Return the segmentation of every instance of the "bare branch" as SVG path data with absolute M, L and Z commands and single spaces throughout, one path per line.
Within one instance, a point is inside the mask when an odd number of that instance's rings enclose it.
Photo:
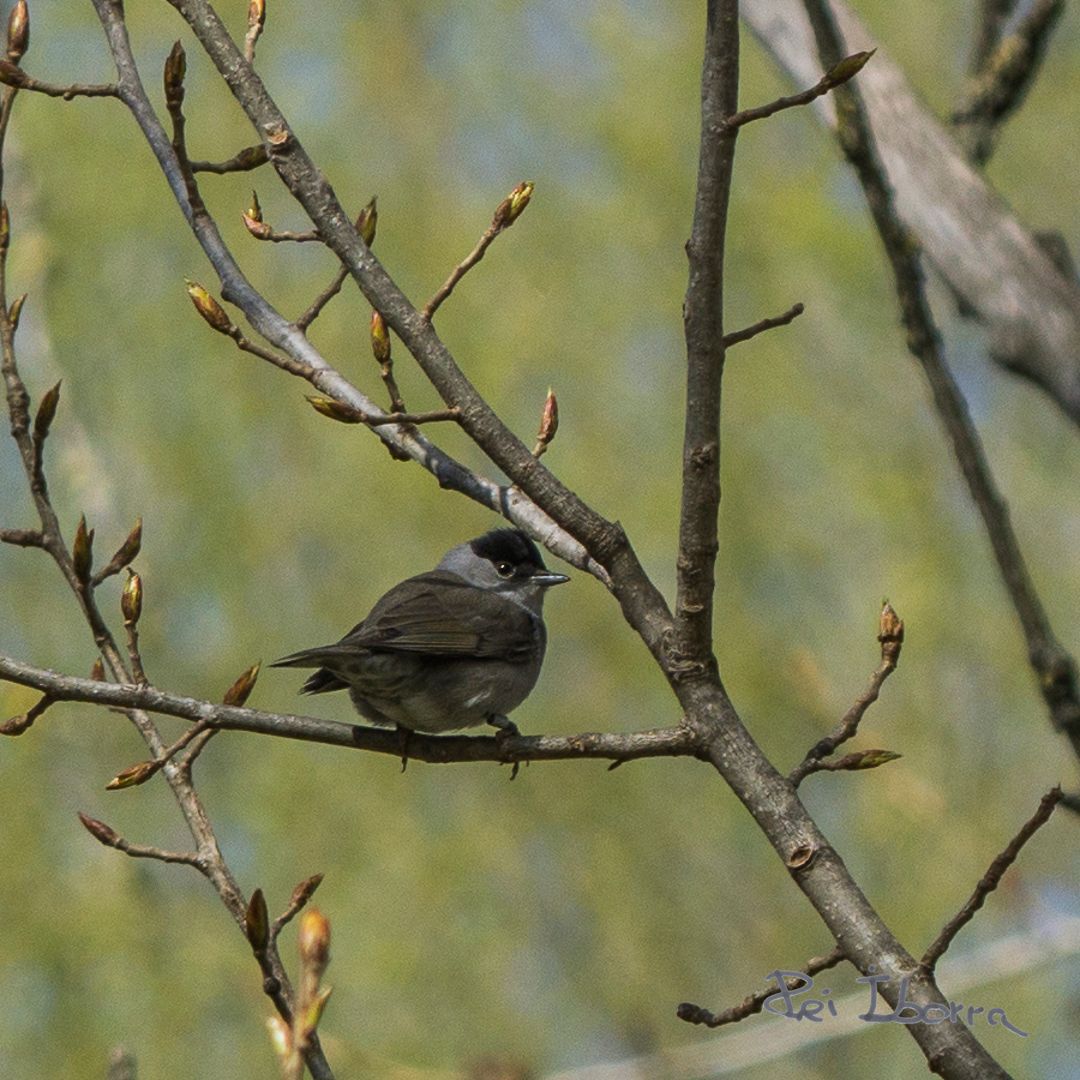
M 979 165 L 984 165 L 992 154 L 995 130 L 1019 107 L 1036 77 L 1051 34 L 1064 8 L 1064 0 L 1034 0 L 1007 34 L 996 41 L 976 71 L 970 87 L 950 118 L 960 129 L 972 161 Z
M 30 547 L 43 547 L 44 539 L 40 530 L 17 529 L 6 529 L 0 529 L 0 542 L 11 544 L 15 546 Z
M 891 188 L 879 158 L 862 99 L 853 83 L 837 89 L 835 96 L 841 145 L 859 178 L 893 272 L 909 349 L 919 362 L 928 381 L 936 409 L 950 439 L 958 463 L 985 528 L 1002 577 L 1025 636 L 1030 661 L 1054 726 L 1067 734 L 1076 753 L 1080 755 L 1080 691 L 1076 663 L 1057 640 L 1029 574 L 1010 521 L 1008 508 L 998 489 L 965 402 L 945 362 L 941 342 L 926 296 L 922 266 L 910 235 L 896 214 Z M 825 63 L 845 48 L 826 0 L 804 0 Z
M 302 330 L 306 330 L 314 321 L 328 302 L 339 292 L 344 282 L 349 275 L 348 268 L 341 265 L 336 272 L 333 280 L 315 299 L 309 307 L 297 318 L 295 325 Z
M 1050 818 L 1056 806 L 1063 798 L 1061 788 L 1056 786 L 1043 796 L 1036 812 L 1023 826 L 1009 844 L 993 861 L 987 871 L 980 880 L 971 896 L 960 910 L 945 926 L 923 956 L 920 964 L 928 971 L 932 971 L 955 937 L 983 905 L 988 895 L 995 890 L 1004 874 L 1015 861 L 1024 845 Z
M 714 672 L 716 664 L 712 651 L 712 615 L 720 497 L 720 398 L 724 357 L 723 308 L 723 267 L 728 206 L 738 128 L 729 125 L 737 112 L 739 65 L 738 0 L 710 0 L 707 6 L 707 23 L 701 89 L 701 131 L 696 198 L 691 233 L 687 246 L 689 280 L 683 308 L 687 358 L 686 410 L 683 448 L 674 651 L 684 676 Z
M 681 1003 L 676 1010 L 678 1018 L 689 1023 L 714 1028 L 737 1022 L 761 1012 L 765 1001 L 778 991 L 774 988 L 755 993 L 747 997 L 739 1004 L 714 1013 L 700 1006 L 687 1002 Z M 800 970 L 807 975 L 811 976 L 836 966 L 846 959 L 844 951 L 838 945 L 828 953 L 808 960 Z M 794 991 L 800 989 L 800 985 L 793 977 L 784 980 L 789 990 Z
M 238 152 L 234 157 L 218 163 L 202 160 L 195 160 L 190 162 L 191 169 L 195 173 L 204 172 L 221 175 L 234 172 L 251 171 L 267 163 L 269 159 L 264 145 L 259 144 L 254 146 L 247 147 Z
M 725 350 L 736 344 L 749 340 L 761 333 L 771 329 L 790 324 L 793 320 L 804 312 L 804 306 L 801 302 L 795 304 L 785 313 L 776 317 L 767 317 L 754 324 L 741 330 L 725 334 L 723 340 Z
M 69 101 L 77 97 L 120 97 L 119 88 L 116 84 L 73 84 L 62 86 L 43 82 L 32 77 L 8 59 L 0 58 L 0 82 L 13 88 L 35 92 Z

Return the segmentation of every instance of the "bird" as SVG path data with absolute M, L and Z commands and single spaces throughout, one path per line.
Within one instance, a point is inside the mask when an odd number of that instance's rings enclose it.
M 382 596 L 365 618 L 336 643 L 298 651 L 275 661 L 273 667 L 318 668 L 302 685 L 300 693 L 316 694 L 345 689 L 358 713 L 372 724 L 396 727 L 404 732 L 440 733 L 489 723 L 501 738 L 519 734 L 508 715 L 528 697 L 539 676 L 548 638 L 541 613 L 547 589 L 570 580 L 566 575 L 549 571 L 533 541 L 519 529 L 499 528 L 450 549 L 433 570 L 405 579 Z

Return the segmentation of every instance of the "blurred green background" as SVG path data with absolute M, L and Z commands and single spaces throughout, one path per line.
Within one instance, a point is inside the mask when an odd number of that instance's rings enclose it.
M 898 328 L 895 301 L 856 186 L 811 114 L 795 110 L 749 128 L 740 139 L 728 260 L 728 326 L 735 328 L 804 301 L 804 317 L 733 352 L 725 375 L 722 535 L 716 612 L 724 679 L 750 728 L 780 768 L 790 767 L 847 707 L 875 665 L 877 605 L 887 595 L 909 627 L 903 658 L 854 747 L 888 746 L 905 757 L 877 773 L 812 777 L 804 797 L 878 909 L 910 949 L 921 951 L 1053 782 L 1076 786 L 1076 763 L 1049 727 L 984 536 Z M 696 155 L 702 4 L 553 0 L 475 4 L 328 1 L 317 6 L 272 4 L 258 62 L 270 89 L 350 209 L 379 194 L 378 255 L 409 296 L 422 303 L 475 241 L 499 201 L 519 179 L 536 181 L 534 202 L 439 313 L 437 326 L 462 366 L 516 432 L 531 439 L 549 383 L 557 390 L 563 423 L 547 461 L 574 490 L 626 526 L 647 569 L 672 594 L 684 369 L 680 314 Z M 716 1039 L 675 1019 L 680 1000 L 724 1007 L 829 945 L 825 931 L 733 796 L 698 762 L 534 764 L 515 780 L 495 765 L 431 766 L 243 735 L 221 735 L 201 759 L 196 776 L 226 855 L 247 892 L 260 885 L 276 911 L 304 876 L 327 874 L 316 902 L 333 922 L 332 1000 L 322 1030 L 339 1077 L 451 1078 L 491 1054 L 528 1065 L 538 1075 Z M 14 220 L 10 295 L 30 291 L 18 340 L 21 369 L 35 397 L 61 376 L 64 394 L 47 453 L 53 498 L 69 535 L 85 511 L 105 558 L 143 515 L 144 657 L 152 681 L 175 691 L 216 699 L 246 665 L 341 635 L 393 581 L 431 567 L 446 548 L 498 523 L 492 515 L 389 457 L 369 434 L 318 417 L 293 378 L 238 352 L 192 313 L 182 278 L 214 283 L 129 115 L 114 101 L 63 103 L 23 94 L 16 105 L 6 193 Z M 181 818 L 163 783 L 105 794 L 105 781 L 146 754 L 131 726 L 113 713 L 64 704 L 0 752 L 0 1077 L 102 1077 L 110 1047 L 125 1045 L 145 1078 L 275 1076 L 256 964 L 210 887 L 191 869 L 133 861 L 97 845 L 77 823 L 77 809 L 101 818 L 136 842 L 185 847 Z M 983 340 L 934 285 L 948 346 L 1055 627 L 1077 653 L 1078 433 L 1041 395 L 986 365 Z M 547 605 L 551 645 L 541 684 L 515 718 L 526 732 L 630 729 L 677 722 L 674 700 L 602 586 L 578 573 Z M 1023 114 L 1007 128 L 989 174 L 1029 227 L 1062 229 L 1076 252 L 1080 14 L 1069 8 Z M 988 1049 L 1019 1076 L 1080 1076 L 1080 964 L 1075 957 L 980 982 L 962 1000 L 1001 1006 L 1030 1039 L 980 1026 Z M 93 645 L 56 570 L 41 553 L 0 548 L 0 650 L 39 665 L 83 674 Z M 287 315 L 300 312 L 334 272 L 324 252 L 252 242 L 239 221 L 253 182 L 275 227 L 306 225 L 270 172 L 204 180 L 203 192 L 251 279 Z M 1080 911 L 1076 822 L 1062 814 L 1035 841 L 954 949 L 960 954 Z M 861 12 L 936 109 L 944 113 L 961 89 L 976 5 L 867 2 Z M 127 5 L 145 80 L 160 102 L 160 66 L 177 34 L 188 47 L 188 138 L 194 157 L 224 158 L 253 139 L 246 122 L 166 3 Z M 924 1076 L 922 1055 L 896 1024 L 860 1031 L 738 1076 Z M 33 3 L 29 72 L 52 81 L 105 81 L 112 73 L 90 4 Z M 365 339 L 369 308 L 349 286 L 312 331 L 327 357 L 381 402 L 383 391 Z M 265 670 L 250 704 L 349 720 L 345 699 L 297 700 L 298 673 Z M 34 523 L 12 443 L 0 441 L 0 520 L 7 527 Z M 768 58 L 746 37 L 742 100 L 755 104 L 787 91 Z M 411 408 L 439 404 L 400 347 L 396 373 Z M 0 715 L 24 710 L 36 695 L 0 682 Z M 470 465 L 485 465 L 458 432 L 440 427 L 438 439 Z M 857 988 L 844 968 L 821 980 L 838 994 Z M 788 1021 L 755 1019 L 762 1047 Z M 245 2 L 221 8 L 240 35 Z

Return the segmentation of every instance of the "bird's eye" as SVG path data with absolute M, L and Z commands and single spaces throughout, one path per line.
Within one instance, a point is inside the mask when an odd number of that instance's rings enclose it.
M 497 572 L 500 577 L 509 578 L 513 576 L 514 572 L 514 568 L 513 564 L 507 561 L 499 561 L 495 567 Z

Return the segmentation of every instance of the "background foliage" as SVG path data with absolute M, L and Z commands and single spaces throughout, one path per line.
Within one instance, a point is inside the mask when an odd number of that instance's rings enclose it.
M 811 778 L 803 794 L 866 891 L 909 948 L 922 948 L 1051 783 L 1075 781 L 1075 763 L 1049 729 L 985 539 L 896 326 L 895 303 L 858 191 L 810 113 L 795 110 L 755 126 L 740 141 L 728 265 L 729 327 L 806 302 L 804 317 L 733 352 L 727 369 L 718 636 L 724 680 L 755 734 L 781 767 L 790 766 L 846 707 L 876 662 L 876 605 L 887 594 L 909 626 L 904 657 L 856 745 L 896 748 L 905 758 L 873 775 Z M 518 433 L 532 436 L 548 383 L 557 390 L 564 424 L 548 460 L 573 487 L 627 527 L 650 572 L 672 586 L 683 369 L 680 313 L 696 151 L 701 16 L 699 3 L 328 3 L 273 7 L 260 54 L 263 77 L 348 206 L 379 194 L 378 256 L 414 300 L 423 300 L 474 242 L 496 204 L 520 178 L 537 181 L 534 203 L 438 315 L 438 327 L 472 378 Z M 824 930 L 715 773 L 691 761 L 531 766 L 515 782 L 493 765 L 427 766 L 228 734 L 200 759 L 199 782 L 231 864 L 279 908 L 301 877 L 325 871 L 319 902 L 334 922 L 333 1000 L 322 1031 L 341 1076 L 447 1076 L 487 1053 L 509 1054 L 542 1072 L 709 1038 L 674 1019 L 678 1000 L 726 1004 L 828 945 Z M 431 566 L 445 548 L 496 523 L 491 516 L 388 457 L 370 436 L 317 417 L 289 377 L 237 353 L 191 313 L 182 277 L 212 280 L 129 116 L 115 102 L 54 102 L 22 94 L 15 119 L 13 291 L 31 291 L 19 338 L 23 373 L 37 393 L 62 376 L 65 393 L 49 449 L 55 501 L 70 529 L 85 510 L 106 552 L 144 515 L 142 652 L 155 683 L 197 696 L 218 697 L 246 665 L 341 635 L 393 581 Z M 80 808 L 140 841 L 183 847 L 179 814 L 159 783 L 107 796 L 104 781 L 145 754 L 132 729 L 106 712 L 60 705 L 24 738 L 0 745 L 0 1073 L 97 1078 L 112 1044 L 135 1052 L 143 1078 L 272 1074 L 255 965 L 209 888 L 190 868 L 139 864 L 94 845 L 74 818 Z M 1080 452 L 1075 430 L 1041 397 L 985 364 L 981 339 L 937 293 L 952 362 L 977 419 L 1053 621 L 1075 653 Z M 598 583 L 578 576 L 548 604 L 552 643 L 542 683 L 515 719 L 528 732 L 649 727 L 675 718 L 672 697 Z M 1028 226 L 1059 229 L 1080 250 L 1072 177 L 1079 150 L 1080 16 L 1068 9 L 1030 102 L 1007 130 L 989 173 Z M 1076 960 L 984 985 L 970 999 L 1003 1008 L 1032 1038 L 981 1028 L 991 1052 L 1020 1075 L 1074 1076 L 1080 967 Z M 62 671 L 87 671 L 93 647 L 52 564 L 35 553 L 0 549 L 0 650 Z M 943 112 L 960 91 L 975 5 L 872 3 L 859 7 L 922 92 Z M 1075 826 L 1063 816 L 1035 841 L 957 948 L 973 946 L 1078 909 Z M 254 281 L 285 312 L 299 312 L 334 271 L 323 252 L 254 244 L 240 225 L 251 177 L 208 180 L 203 188 Z M 51 81 L 108 79 L 107 55 L 89 5 L 37 3 L 27 70 Z M 904 1033 L 889 1026 L 785 1062 L 802 1076 L 915 1076 L 924 1068 Z M 195 157 L 227 157 L 252 136 L 196 46 L 189 50 L 189 143 Z M 382 397 L 366 341 L 367 308 L 347 286 L 314 331 L 327 355 Z M 180 22 L 164 5 L 128 5 L 144 76 L 153 85 Z M 30 524 L 30 507 L 11 442 L 0 442 L 0 515 L 6 525 Z M 757 45 L 746 40 L 743 101 L 764 101 L 785 89 Z M 295 672 L 264 672 L 251 704 L 300 711 Z M 254 176 L 268 221 L 282 228 L 304 224 L 268 172 Z M 411 408 L 438 404 L 402 352 L 396 370 Z M 0 713 L 21 711 L 34 696 L 0 683 Z M 438 431 L 450 450 L 480 467 L 478 453 L 449 428 Z M 348 702 L 320 699 L 311 711 L 347 720 Z M 846 968 L 824 984 L 853 989 Z

